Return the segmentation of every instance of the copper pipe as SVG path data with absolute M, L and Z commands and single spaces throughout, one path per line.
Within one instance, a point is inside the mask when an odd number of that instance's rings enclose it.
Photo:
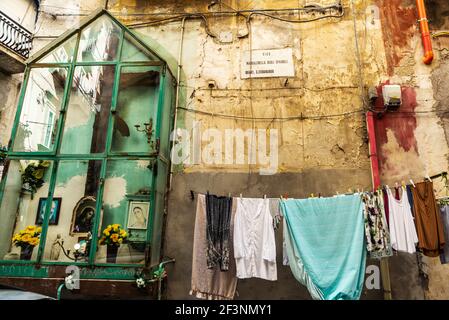
M 420 28 L 422 37 L 422 41 L 424 50 L 423 62 L 428 65 L 432 63 L 434 55 L 433 53 L 431 39 L 426 11 L 425 7 L 424 0 L 416 0 L 418 12 Z

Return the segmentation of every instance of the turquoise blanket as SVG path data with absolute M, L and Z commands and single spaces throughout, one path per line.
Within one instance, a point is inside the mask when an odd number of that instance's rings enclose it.
M 336 300 L 352 300 L 359 299 L 362 292 L 365 272 L 366 255 L 362 201 L 360 195 L 339 196 L 330 198 L 314 198 L 298 200 L 292 199 L 281 201 L 281 209 L 285 218 L 284 235 L 290 267 L 296 279 L 308 288 L 311 295 L 314 299 Z

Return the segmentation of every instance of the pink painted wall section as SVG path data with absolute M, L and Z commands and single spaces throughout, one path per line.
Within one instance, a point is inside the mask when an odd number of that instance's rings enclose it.
M 403 152 L 411 153 L 417 156 L 419 155 L 415 133 L 417 122 L 415 114 L 415 109 L 417 106 L 416 93 L 413 88 L 407 87 L 402 87 L 402 104 L 398 111 L 388 112 L 384 113 L 382 117 L 375 120 L 375 124 L 379 163 L 381 174 L 386 174 L 386 171 L 396 171 L 394 161 L 388 161 L 392 154 L 392 148 L 386 148 L 386 144 L 393 144 Z M 377 87 L 377 91 L 379 97 L 376 102 L 376 110 L 382 110 L 384 102 L 382 96 L 382 88 L 386 83 Z M 389 141 L 392 137 L 391 132 L 395 141 Z M 401 167 L 399 164 L 397 167 Z

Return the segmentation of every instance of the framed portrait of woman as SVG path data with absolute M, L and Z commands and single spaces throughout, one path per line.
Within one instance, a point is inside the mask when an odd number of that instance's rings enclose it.
M 147 229 L 148 221 L 150 206 L 150 202 L 136 201 L 130 201 L 128 211 L 128 218 L 127 227 L 128 229 L 145 230 Z

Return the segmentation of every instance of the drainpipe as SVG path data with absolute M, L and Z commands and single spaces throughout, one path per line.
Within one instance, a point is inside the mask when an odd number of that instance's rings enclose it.
M 376 140 L 375 125 L 375 115 L 372 111 L 366 112 L 366 119 L 368 135 L 369 143 L 369 154 L 371 165 L 372 180 L 373 190 L 376 190 L 380 185 L 379 163 L 378 161 Z M 381 275 L 384 293 L 384 300 L 392 300 L 391 287 L 388 258 L 382 258 L 380 262 Z
M 377 150 L 374 120 L 375 115 L 372 111 L 368 111 L 366 115 L 367 129 L 368 133 L 369 145 L 369 155 L 371 162 L 371 168 L 372 178 L 373 190 L 376 190 L 380 185 L 379 163 L 378 162 Z
M 175 100 L 175 104 L 173 133 L 174 135 L 173 140 L 175 143 L 177 131 L 177 117 L 179 104 L 180 86 L 180 81 L 182 65 L 182 58 L 183 46 L 184 36 L 185 22 L 187 18 L 187 17 L 182 18 L 181 27 L 180 39 L 178 59 L 177 74 L 177 78 L 176 80 L 177 82 Z M 170 168 L 169 186 L 169 190 L 173 189 L 172 188 L 173 168 L 173 161 L 171 161 Z
M 431 39 L 426 11 L 425 7 L 424 0 L 416 0 L 417 7 L 418 11 L 419 21 L 422 38 L 423 47 L 424 49 L 424 53 L 423 62 L 428 65 L 432 63 L 434 55 L 433 53 Z

